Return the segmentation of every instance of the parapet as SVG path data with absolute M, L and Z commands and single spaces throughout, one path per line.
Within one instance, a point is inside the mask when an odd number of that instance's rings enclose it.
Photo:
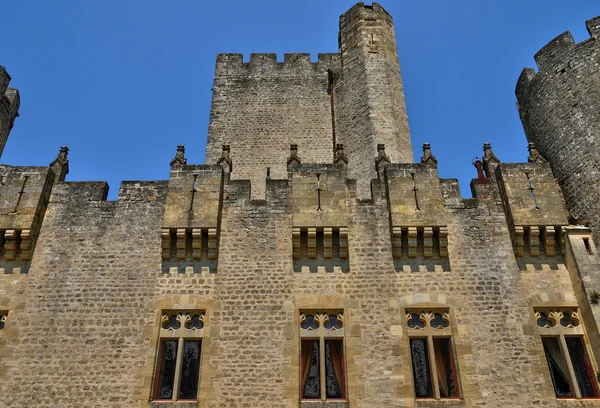
M 252 53 L 248 62 L 243 61 L 243 54 L 218 54 L 216 60 L 215 76 L 229 75 L 234 76 L 265 75 L 265 76 L 276 75 L 305 75 L 317 73 L 326 74 L 327 70 L 336 67 L 340 62 L 340 56 L 336 53 L 319 53 L 317 62 L 311 62 L 311 54 L 307 53 L 285 53 L 282 62 L 277 61 L 277 54 L 273 53 Z
M 367 5 L 363 2 L 359 2 L 352 7 L 350 9 L 340 16 L 340 22 L 347 20 L 347 21 L 359 19 L 364 20 L 372 20 L 383 17 L 385 19 L 390 23 L 388 24 L 393 24 L 393 18 L 380 4 L 375 2 L 371 5 Z
M 577 58 L 578 51 L 584 49 L 595 46 L 595 41 L 600 35 L 600 16 L 587 20 L 586 22 L 587 29 L 591 37 L 579 43 L 575 43 L 574 39 L 569 31 L 564 32 L 542 47 L 534 56 L 538 69 L 539 73 L 550 72 L 563 65 L 566 66 L 572 59 Z M 530 68 L 525 68 L 519 78 L 516 89 L 517 97 L 521 96 L 520 89 L 527 86 L 535 77 L 534 71 Z

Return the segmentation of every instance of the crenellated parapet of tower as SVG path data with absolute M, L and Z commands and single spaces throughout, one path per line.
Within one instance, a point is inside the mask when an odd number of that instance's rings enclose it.
M 282 61 L 278 63 L 276 54 L 251 54 L 248 62 L 244 62 L 241 54 L 221 54 L 217 55 L 206 157 L 211 162 L 219 158 L 221 145 L 226 144 L 232 146 L 232 158 L 237 163 L 231 178 L 253 180 L 253 198 L 264 198 L 267 168 L 273 178 L 285 178 L 286 170 L 279 158 L 285 155 L 290 144 L 296 144 L 303 153 L 305 163 L 332 163 L 336 143 L 344 144 L 349 161 L 349 176 L 357 180 L 359 197 L 369 197 L 369 180 L 375 176 L 372 161 L 376 154 L 377 144 L 386 144 L 390 159 L 399 163 L 410 163 L 413 159 L 392 17 L 379 4 L 367 5 L 359 3 L 340 17 L 339 53 L 319 54 L 316 62 L 311 62 L 309 54 L 285 54 Z
M 585 22 L 591 38 L 576 44 L 572 36 L 568 31 L 558 36 L 541 49 L 535 56 L 538 72 L 531 68 L 525 68 L 518 79 L 516 90 L 519 114 L 528 140 L 535 143 L 540 152 L 548 161 L 564 193 L 567 206 L 570 212 L 580 224 L 590 224 L 596 237 L 600 239 L 600 189 L 598 181 L 600 177 L 600 115 L 598 115 L 600 96 L 600 16 Z
M 18 90 L 13 88 L 8 88 L 11 78 L 3 66 L 0 66 L 0 157 L 1 157 L 9 135 L 14 123 L 15 119 L 18 115 L 20 104 L 20 98 Z

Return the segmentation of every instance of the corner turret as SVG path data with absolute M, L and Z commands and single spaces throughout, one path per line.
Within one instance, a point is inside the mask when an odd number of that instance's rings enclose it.
M 535 144 L 536 152 L 550 163 L 554 176 L 558 181 L 564 193 L 569 213 L 583 223 L 589 223 L 598 243 L 600 238 L 600 189 L 597 184 L 600 177 L 600 117 L 598 113 L 598 102 L 600 98 L 600 16 L 586 22 L 590 38 L 576 44 L 569 32 L 563 33 L 551 41 L 534 55 L 538 70 L 537 74 L 532 68 L 525 68 L 518 80 L 516 88 L 517 104 L 520 116 L 528 141 Z

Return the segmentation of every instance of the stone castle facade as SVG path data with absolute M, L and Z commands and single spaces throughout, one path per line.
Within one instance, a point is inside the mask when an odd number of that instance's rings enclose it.
M 382 6 L 359 3 L 340 17 L 340 54 L 320 54 L 316 64 L 305 54 L 286 54 L 282 64 L 271 54 L 217 56 L 205 166 L 186 163 L 184 146 L 178 146 L 167 181 L 123 181 L 116 201 L 108 201 L 106 182 L 68 182 L 68 148 L 63 147 L 49 167 L 0 166 L 0 407 L 259 407 L 298 408 L 487 406 L 492 407 L 600 407 L 600 311 L 599 212 L 600 115 L 600 17 L 586 22 L 592 38 L 576 45 L 569 33 L 562 34 L 536 54 L 538 72 L 526 68 L 517 83 L 518 107 L 529 142 L 529 160 L 523 163 L 502 163 L 487 142 L 471 187 L 473 198 L 461 198 L 456 179 L 439 179 L 432 147 L 426 144 L 418 164 L 413 159 L 392 19 Z M 18 91 L 7 88 L 10 78 L 3 68 L 0 74 L 0 153 L 20 108 Z

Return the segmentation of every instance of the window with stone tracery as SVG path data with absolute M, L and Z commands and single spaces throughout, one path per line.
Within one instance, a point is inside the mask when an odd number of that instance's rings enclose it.
M 300 375 L 301 379 L 300 390 L 301 400 L 346 400 L 344 345 L 344 315 L 342 311 L 306 311 L 300 313 L 301 354 Z
M 551 379 L 557 398 L 598 398 L 598 386 L 594 372 L 593 362 L 588 351 L 585 340 L 585 331 L 581 321 L 579 310 L 575 307 L 551 307 L 534 309 L 538 330 L 540 334 Z
M 433 398 L 437 399 L 456 398 L 460 397 L 458 378 L 453 348 L 450 318 L 448 309 L 421 310 L 407 309 L 406 313 L 414 386 L 416 398 Z
M 200 377 L 200 368 L 202 345 L 202 339 L 204 335 L 205 313 L 201 311 L 164 311 L 161 320 L 160 337 L 155 374 L 153 399 L 157 401 L 196 401 L 198 397 L 198 392 Z

